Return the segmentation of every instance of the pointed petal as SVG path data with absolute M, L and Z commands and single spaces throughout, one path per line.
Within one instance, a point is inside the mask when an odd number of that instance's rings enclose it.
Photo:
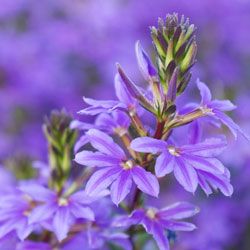
M 208 196 L 213 193 L 213 191 L 210 186 L 208 182 L 207 182 L 205 177 L 200 174 L 199 173 L 198 171 L 198 181 L 201 188 L 206 194 Z
M 179 202 L 167 207 L 160 210 L 157 214 L 160 218 L 169 220 L 170 219 L 181 219 L 188 218 L 193 216 L 199 212 L 199 210 L 197 207 L 190 203 L 186 202 Z
M 76 143 L 74 147 L 74 153 L 76 153 L 84 146 L 88 143 L 89 143 L 89 138 L 85 135 L 81 136 L 80 138 Z
M 91 167 L 102 167 L 115 166 L 119 166 L 120 164 L 120 160 L 110 155 L 105 155 L 101 153 L 97 152 L 87 151 L 83 151 L 78 153 L 77 153 L 75 157 L 75 161 L 80 164 L 83 165 Z
M 202 82 L 198 79 L 197 82 L 197 86 L 200 92 L 201 98 L 202 105 L 203 104 L 208 104 L 211 100 L 212 96 L 211 98 L 211 93 L 209 89 L 206 84 Z
M 145 51 L 143 50 L 141 45 L 139 41 L 137 41 L 135 45 L 135 49 L 138 66 L 141 73 L 146 81 L 151 81 L 151 78 L 156 76 L 157 75 L 156 70 L 153 65 L 151 61 Z
M 117 205 L 122 201 L 123 201 L 130 191 L 131 189 L 132 184 L 132 180 L 130 170 L 125 170 L 123 171 L 122 171 L 119 177 L 113 183 L 111 187 L 111 198 L 113 202 Z
M 140 166 L 136 166 L 131 169 L 132 176 L 135 183 L 139 189 L 143 192 L 153 196 L 158 197 L 159 191 L 159 183 L 156 177 L 152 174 L 141 167 Z
M 131 143 L 130 146 L 133 150 L 140 152 L 151 153 L 156 153 L 166 151 L 167 147 L 167 143 L 164 141 L 148 137 L 142 137 L 134 139 Z
M 56 203 L 55 205 L 49 204 L 43 204 L 38 206 L 33 209 L 29 217 L 29 224 L 35 223 L 37 222 L 41 222 L 53 217 L 53 215 L 57 208 Z
M 208 139 L 207 139 L 203 142 L 195 144 L 185 145 L 181 147 L 182 152 L 186 154 L 192 154 L 201 156 L 206 157 L 213 157 L 218 155 L 222 153 L 225 148 L 226 148 L 227 144 L 226 140 L 219 138 L 210 138 Z
M 194 121 L 193 121 L 189 127 L 188 136 L 188 140 L 189 144 L 196 144 L 200 142 L 202 135 L 202 130 L 199 122 L 198 121 L 198 120 Z
M 198 182 L 198 178 L 196 172 L 193 167 L 189 166 L 188 166 L 180 159 L 176 159 L 176 163 L 174 169 L 174 174 L 177 180 L 184 188 L 186 190 L 190 192 L 194 193 L 197 188 Z
M 240 127 L 240 126 L 235 123 L 231 118 L 222 112 L 220 111 L 214 111 L 215 114 L 218 119 L 226 126 L 227 126 L 234 136 L 236 140 L 237 138 L 237 134 L 239 133 L 245 138 L 248 140 L 250 140 L 250 137 L 246 134 L 243 131 Z
M 237 108 L 230 100 L 213 100 L 209 106 L 213 108 L 213 109 L 217 109 L 221 111 L 231 111 Z
M 82 122 L 78 120 L 73 120 L 70 124 L 70 128 L 73 129 L 85 130 L 89 130 L 89 129 L 93 128 L 93 125 L 89 123 Z
M 116 126 L 116 124 L 114 120 L 111 115 L 112 114 L 105 113 L 100 114 L 97 118 L 96 117 L 95 124 L 96 126 L 99 130 L 111 133 L 113 133 L 113 130 Z
M 155 165 L 155 173 L 157 177 L 162 177 L 172 172 L 174 168 L 175 160 L 174 162 L 174 157 L 169 154 L 170 153 L 164 152 L 157 157 L 157 159 Z
M 84 206 L 78 205 L 80 204 L 75 203 L 70 206 L 70 211 L 75 217 L 76 218 L 81 218 L 86 219 L 92 221 L 94 221 L 95 217 L 94 213 L 91 208 Z
M 170 230 L 175 231 L 192 231 L 197 228 L 196 227 L 194 224 L 188 222 L 178 221 L 173 221 L 163 220 L 161 221 L 164 227 Z
M 66 238 L 70 228 L 72 222 L 72 218 L 71 218 L 67 207 L 60 207 L 55 214 L 54 218 L 53 219 L 53 232 L 56 234 L 58 241 L 61 241 Z
M 56 196 L 54 192 L 48 189 L 41 185 L 35 184 L 24 184 L 26 185 L 21 185 L 19 188 L 21 191 L 28 195 L 33 199 L 36 201 L 43 201 L 48 202 L 46 201 L 51 200 L 55 199 Z
M 21 241 L 22 241 L 28 237 L 31 233 L 33 230 L 33 226 L 27 224 L 27 220 L 25 219 L 24 218 L 21 222 L 20 220 L 17 226 L 17 231 L 16 229 L 18 237 Z
M 124 152 L 121 147 L 116 144 L 110 136 L 105 133 L 100 131 L 96 129 L 92 129 L 87 132 L 90 142 L 94 148 L 105 154 L 106 154 L 110 155 L 119 159 L 126 159 L 125 153 Z
M 128 107 L 136 105 L 136 100 L 131 94 L 128 90 L 126 85 L 119 74 L 117 73 L 115 77 L 115 89 L 117 98 Z
M 97 171 L 91 176 L 86 185 L 86 189 L 85 190 L 88 196 L 89 195 L 94 196 L 96 195 L 101 191 L 105 189 L 116 179 L 117 179 L 122 170 L 122 168 L 118 167 L 108 167 Z

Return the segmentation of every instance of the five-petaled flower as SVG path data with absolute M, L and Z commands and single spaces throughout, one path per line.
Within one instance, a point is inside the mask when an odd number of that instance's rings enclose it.
M 91 167 L 101 167 L 101 169 L 96 171 L 89 179 L 86 185 L 86 193 L 90 195 L 97 195 L 101 190 L 105 189 L 111 185 L 111 198 L 114 203 L 118 205 L 126 197 L 130 191 L 133 183 L 144 193 L 157 197 L 159 192 L 159 184 L 157 178 L 151 173 L 147 171 L 136 163 L 133 159 L 128 158 L 122 148 L 116 144 L 110 136 L 96 129 L 92 129 L 87 132 L 87 135 L 92 146 L 100 152 L 84 151 L 76 154 L 75 159 L 79 164 L 85 165 Z
M 233 187 L 230 183 L 230 175 L 228 169 L 224 167 L 222 163 L 214 157 L 220 154 L 227 144 L 224 140 L 217 138 L 208 139 L 203 142 L 194 144 L 179 146 L 179 147 L 165 141 L 147 137 L 135 138 L 131 143 L 131 148 L 139 152 L 151 153 L 155 154 L 160 153 L 156 160 L 155 167 L 155 172 L 157 177 L 162 177 L 172 172 L 173 171 L 178 182 L 189 192 L 195 192 L 199 183 L 206 194 L 208 195 L 212 193 L 211 187 L 215 189 L 220 189 L 223 194 L 227 196 L 231 195 L 233 191 Z
M 130 216 L 121 216 L 114 220 L 114 226 L 121 227 L 129 227 L 132 225 L 142 225 L 147 233 L 151 234 L 155 240 L 160 250 L 169 250 L 169 242 L 165 230 L 178 231 L 191 231 L 196 228 L 194 224 L 187 222 L 179 221 L 182 219 L 188 218 L 194 215 L 199 212 L 198 208 L 189 203 L 184 202 L 180 202 L 172 205 L 159 210 L 157 208 L 151 207 L 144 209 L 140 209 L 134 210 Z

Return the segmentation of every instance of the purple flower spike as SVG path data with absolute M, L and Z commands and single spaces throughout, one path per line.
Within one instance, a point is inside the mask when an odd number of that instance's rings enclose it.
M 114 221 L 114 226 L 121 227 L 128 227 L 132 225 L 136 225 L 140 224 L 143 226 L 147 233 L 151 234 L 155 240 L 160 250 L 170 250 L 168 239 L 166 235 L 165 230 L 178 231 L 193 231 L 196 227 L 192 223 L 180 221 L 179 220 L 191 217 L 198 213 L 199 209 L 191 204 L 183 202 L 180 202 L 168 207 L 162 208 L 164 209 L 159 210 L 155 208 L 149 208 L 144 210 L 142 209 L 135 210 L 129 217 L 125 216 L 121 216 Z
M 212 193 L 210 186 L 221 191 L 225 196 L 231 196 L 233 189 L 230 183 L 230 177 L 229 172 L 218 159 L 214 158 L 224 150 L 227 144 L 224 140 L 216 138 L 207 139 L 203 142 L 194 144 L 186 145 L 179 147 L 168 143 L 164 141 L 146 137 L 134 139 L 131 143 L 131 148 L 139 152 L 154 153 L 152 154 L 160 153 L 156 160 L 155 171 L 157 177 L 162 177 L 172 172 L 173 171 L 177 180 L 184 188 L 186 190 L 193 193 L 197 190 L 198 183 L 207 195 Z
M 100 167 L 101 169 L 96 171 L 90 178 L 86 186 L 86 192 L 90 195 L 95 195 L 97 194 L 111 185 L 111 199 L 117 206 L 127 196 L 131 189 L 133 183 L 143 192 L 153 196 L 158 196 L 159 192 L 159 184 L 157 178 L 153 175 L 127 157 L 124 152 L 113 140 L 110 136 L 96 129 L 92 129 L 87 133 L 90 142 L 94 148 L 96 148 L 99 152 L 82 151 L 76 155 L 75 159 L 79 164 L 86 165 L 90 167 Z
M 108 194 L 106 191 L 101 193 L 95 197 L 89 197 L 84 191 L 80 191 L 74 194 L 69 197 L 60 197 L 54 192 L 42 186 L 33 184 L 31 185 L 25 185 L 20 188 L 23 192 L 31 197 L 35 201 L 36 201 L 42 204 L 33 209 L 29 217 L 29 224 L 38 223 L 42 224 L 47 222 L 52 227 L 48 229 L 52 231 L 56 234 L 58 240 L 61 241 L 66 238 L 71 226 L 74 224 L 77 219 L 84 219 L 92 221 L 94 220 L 94 213 L 89 207 L 90 204 L 101 197 Z
M 156 70 L 147 54 L 146 53 L 143 49 L 139 41 L 137 41 L 135 45 L 135 49 L 137 60 L 138 66 L 145 80 L 149 82 L 153 80 L 151 79 L 154 78 L 158 75 L 157 74 Z
M 250 137 L 244 133 L 240 127 L 228 116 L 223 112 L 233 110 L 237 107 L 228 100 L 212 100 L 212 96 L 210 91 L 206 84 L 198 80 L 197 82 L 197 86 L 200 92 L 201 98 L 201 108 L 204 113 L 208 115 L 217 119 L 226 126 L 227 126 L 236 139 L 238 134 L 239 133 L 248 140 L 250 140 Z

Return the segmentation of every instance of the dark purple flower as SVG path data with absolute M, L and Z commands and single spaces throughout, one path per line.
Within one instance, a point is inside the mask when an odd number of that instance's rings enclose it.
M 179 231 L 193 231 L 196 227 L 192 223 L 180 221 L 179 220 L 191 217 L 198 213 L 199 209 L 191 204 L 183 202 L 179 202 L 172 205 L 159 210 L 155 208 L 151 207 L 146 209 L 138 209 L 132 212 L 132 213 L 129 217 L 125 216 L 120 217 L 114 221 L 114 226 L 123 227 L 128 227 L 132 225 L 136 225 L 141 224 L 149 234 L 151 234 L 155 240 L 160 250 L 169 250 L 169 244 L 167 236 L 164 230 Z
M 97 152 L 87 151 L 83 151 L 77 154 L 76 155 L 75 160 L 80 164 L 92 167 L 101 167 L 101 169 L 96 171 L 90 178 L 86 186 L 86 193 L 90 195 L 95 195 L 111 185 L 111 197 L 113 202 L 117 205 L 127 196 L 131 189 L 133 182 L 143 192 L 153 196 L 158 196 L 159 190 L 159 184 L 157 179 L 154 175 L 147 171 L 142 167 L 136 164 L 132 159 L 128 158 L 121 147 L 116 144 L 110 136 L 96 129 L 90 129 L 87 133 L 90 142 L 93 147 L 99 151 Z
M 29 225 L 32 225 L 34 223 L 39 223 L 43 225 L 50 223 L 50 227 L 49 229 L 55 233 L 59 241 L 60 241 L 66 238 L 71 226 L 75 223 L 77 219 L 85 219 L 90 221 L 94 221 L 94 214 L 92 210 L 89 206 L 92 202 L 107 194 L 106 192 L 99 193 L 97 197 L 89 197 L 84 191 L 80 191 L 69 196 L 70 197 L 59 196 L 53 191 L 39 185 L 34 184 L 32 185 L 25 185 L 20 188 L 23 192 L 30 196 L 34 201 L 41 203 L 32 210 L 29 216 Z
M 204 114 L 208 115 L 217 119 L 226 126 L 227 126 L 234 136 L 236 139 L 237 137 L 238 132 L 239 133 L 245 137 L 246 139 L 250 140 L 249 136 L 245 134 L 239 126 L 228 116 L 223 112 L 233 110 L 237 107 L 228 100 L 212 100 L 212 96 L 210 91 L 206 84 L 198 80 L 197 85 L 199 89 L 201 97 L 201 102 L 200 107 Z
M 206 194 L 208 195 L 212 193 L 211 187 L 215 189 L 220 189 L 224 195 L 229 196 L 233 193 L 233 189 L 230 183 L 230 176 L 229 172 L 218 159 L 214 158 L 224 150 L 227 144 L 224 140 L 217 138 L 208 139 L 200 143 L 185 145 L 179 147 L 161 140 L 147 137 L 135 138 L 131 143 L 131 148 L 137 151 L 156 154 L 156 153 L 160 153 L 156 160 L 155 169 L 156 176 L 161 177 L 174 171 L 174 174 L 178 182 L 189 192 L 195 192 L 199 183 Z

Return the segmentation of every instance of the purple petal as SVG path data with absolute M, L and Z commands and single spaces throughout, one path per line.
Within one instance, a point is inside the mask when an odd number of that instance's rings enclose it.
M 164 227 L 170 230 L 175 231 L 192 231 L 197 228 L 196 227 L 194 224 L 188 222 L 176 221 L 161 220 L 162 223 Z
M 213 100 L 210 104 L 209 106 L 214 109 L 216 109 L 222 111 L 231 111 L 237 108 L 231 101 L 227 100 Z
M 116 126 L 116 124 L 112 116 L 110 115 L 112 114 L 103 113 L 101 114 L 97 117 L 97 118 L 95 122 L 96 127 L 101 130 L 104 131 L 111 133 L 113 133 L 113 130 Z
M 227 145 L 227 143 L 226 141 L 221 139 L 222 138 L 209 138 L 211 139 L 207 139 L 203 142 L 197 144 L 185 145 L 181 147 L 182 152 L 186 154 L 193 154 L 206 157 L 213 157 L 218 155 L 223 152 Z
M 169 154 L 170 153 L 164 152 L 157 157 L 157 159 L 155 165 L 155 173 L 157 177 L 162 177 L 172 172 L 174 168 L 174 162 L 175 164 L 174 157 Z
M 92 209 L 91 209 L 88 207 L 82 206 L 78 204 L 74 203 L 76 204 L 71 204 L 70 208 L 70 212 L 74 215 L 75 218 L 81 218 L 86 219 L 92 221 L 94 221 L 95 217 L 94 213 L 93 213 Z
M 91 176 L 86 185 L 86 189 L 85 190 L 87 194 L 93 196 L 98 195 L 99 192 L 105 189 L 118 177 L 122 170 L 122 168 L 118 167 L 108 167 L 97 171 Z
M 16 221 L 14 219 L 10 220 L 12 219 L 9 220 L 6 222 L 2 224 L 1 223 L 0 230 L 0 238 L 4 237 L 6 235 L 11 232 L 11 231 L 15 229 L 16 225 Z
M 111 156 L 112 155 L 105 155 L 101 153 L 97 152 L 87 151 L 84 151 L 77 153 L 75 157 L 75 161 L 80 164 L 83 165 L 91 167 L 102 167 L 115 166 L 119 166 L 120 164 L 120 160 Z
M 169 220 L 170 219 L 181 219 L 188 218 L 194 216 L 197 212 L 198 214 L 199 210 L 197 207 L 190 203 L 186 202 L 179 202 L 167 207 L 160 210 L 157 214 L 160 218 Z
M 61 241 L 66 238 L 69 231 L 70 227 L 72 223 L 72 219 L 70 216 L 69 211 L 67 207 L 60 207 L 55 214 L 54 218 L 53 219 L 53 232 L 56 234 L 58 241 Z
M 131 189 L 132 184 L 132 180 L 130 170 L 124 170 L 117 179 L 117 180 L 114 181 L 111 187 L 111 198 L 113 202 L 117 205 L 122 201 L 123 201 L 130 191 Z
M 134 139 L 131 143 L 130 146 L 133 150 L 140 152 L 151 153 L 156 153 L 166 151 L 167 147 L 167 143 L 164 141 L 148 137 L 142 137 Z
M 188 136 L 188 140 L 189 144 L 196 144 L 200 142 L 202 135 L 202 130 L 199 122 L 197 120 L 193 122 L 192 122 L 190 126 L 189 127 Z
M 46 201 L 55 199 L 56 196 L 54 192 L 48 189 L 43 186 L 36 184 L 27 184 L 20 186 L 19 189 L 26 194 L 30 196 L 33 200 L 38 201 L 42 201 L 46 202 Z
M 76 143 L 74 147 L 74 152 L 76 153 L 84 146 L 88 143 L 89 143 L 89 138 L 85 135 L 81 136 L 80 138 Z
M 126 85 L 119 74 L 116 74 L 115 79 L 115 89 L 117 98 L 123 103 L 126 104 L 127 107 L 131 107 L 135 105 L 136 103 L 136 101 L 134 97 L 132 96 L 131 95 L 126 86 Z
M 117 110 L 118 111 L 114 111 L 112 114 L 116 123 L 116 127 L 119 127 L 117 126 L 127 129 L 130 125 L 130 119 L 127 114 L 121 111 Z
M 87 134 L 89 137 L 90 142 L 92 146 L 101 152 L 106 154 L 110 155 L 119 159 L 126 159 L 126 156 L 124 152 L 121 147 L 116 144 L 111 137 L 104 133 L 96 129 L 92 129 L 88 131 Z
M 153 65 L 151 61 L 145 51 L 143 50 L 139 41 L 137 41 L 135 47 L 136 56 L 139 69 L 141 72 L 141 73 L 146 81 L 151 81 L 151 78 L 156 76 L 157 75 L 156 70 Z
M 199 173 L 204 178 L 205 178 L 208 183 L 215 189 L 219 189 L 225 196 L 231 196 L 233 192 L 233 188 L 231 184 L 230 185 L 230 180 L 224 175 L 214 175 L 210 173 L 205 172 Z
M 192 155 L 185 155 L 187 156 L 183 156 L 184 160 L 185 161 L 187 165 L 189 165 L 198 170 L 202 170 L 208 172 L 216 174 L 223 174 L 225 170 L 225 168 L 224 166 L 218 159 L 214 158 L 206 158 L 198 156 Z
M 70 128 L 73 129 L 88 130 L 94 127 L 93 126 L 93 125 L 89 123 L 82 122 L 77 120 L 73 120 L 70 124 Z
M 197 174 L 193 167 L 189 166 L 188 166 L 180 159 L 176 159 L 176 163 L 174 169 L 174 174 L 177 180 L 184 188 L 186 190 L 190 192 L 194 193 L 197 187 L 198 183 L 198 179 Z
M 131 169 L 132 176 L 135 183 L 139 189 L 143 192 L 153 196 L 158 197 L 159 191 L 159 183 L 156 177 L 152 174 L 141 167 L 140 166 L 136 166 Z
M 160 250 L 168 250 L 170 249 L 168 239 L 163 228 L 160 224 L 156 223 L 152 223 L 151 230 L 149 232 L 153 237 L 155 240 Z
M 22 241 L 25 239 L 30 235 L 34 228 L 33 229 L 33 225 L 29 225 L 27 224 L 27 220 L 26 218 L 24 219 L 23 220 L 18 222 L 17 228 L 16 232 L 17 231 L 18 238 Z
M 212 97 L 211 98 L 211 93 L 209 89 L 206 84 L 202 82 L 198 79 L 197 82 L 197 86 L 200 92 L 201 98 L 202 100 L 201 101 L 204 106 L 205 103 L 205 105 L 209 103 L 210 102 Z
M 216 116 L 223 124 L 229 128 L 233 135 L 234 135 L 235 139 L 237 139 L 237 134 L 239 133 L 245 138 L 248 140 L 250 140 L 250 137 L 244 133 L 240 126 L 235 123 L 231 118 L 222 112 L 218 111 L 214 111 L 214 112 Z
M 209 184 L 206 180 L 206 179 L 203 175 L 199 174 L 199 171 L 198 173 L 198 180 L 199 184 L 202 189 L 206 194 L 208 196 L 213 193 L 213 192 Z
M 29 224 L 35 223 L 37 222 L 41 222 L 46 220 L 52 217 L 57 208 L 57 206 L 55 203 L 54 205 L 50 204 L 43 204 L 38 206 L 33 209 L 29 217 Z

